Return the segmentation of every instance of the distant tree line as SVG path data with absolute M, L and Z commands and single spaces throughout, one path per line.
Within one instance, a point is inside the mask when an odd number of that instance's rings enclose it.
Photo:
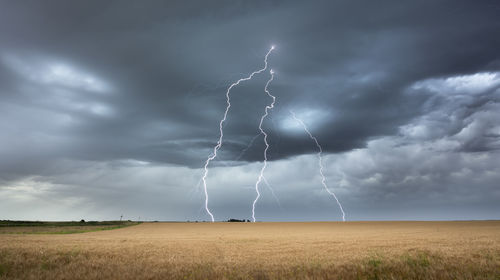
M 226 222 L 250 222 L 250 220 L 241 219 L 243 220 L 237 219 L 231 219 L 233 218 L 230 219 Z

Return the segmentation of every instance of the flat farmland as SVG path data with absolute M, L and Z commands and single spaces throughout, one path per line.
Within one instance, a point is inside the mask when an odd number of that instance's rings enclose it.
M 0 279 L 500 279 L 500 221 L 459 221 L 455 222 L 319 222 L 297 223 L 144 223 L 119 229 L 72 234 L 0 234 Z

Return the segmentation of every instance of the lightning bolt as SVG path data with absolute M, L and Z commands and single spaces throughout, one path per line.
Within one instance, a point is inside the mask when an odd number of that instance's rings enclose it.
M 268 115 L 269 110 L 273 108 L 276 100 L 275 96 L 271 95 L 268 89 L 269 84 L 273 81 L 274 77 L 274 72 L 272 69 L 270 70 L 271 78 L 267 82 L 264 89 L 268 96 L 272 98 L 271 104 L 266 106 L 264 115 L 262 115 L 259 125 L 259 130 L 264 136 L 265 149 L 264 150 L 264 162 L 262 167 L 257 182 L 256 180 L 255 188 L 257 195 L 253 203 L 252 208 L 252 218 L 254 223 L 256 221 L 255 216 L 255 206 L 259 198 L 260 198 L 259 185 L 264 179 L 264 172 L 267 165 L 267 152 L 269 148 L 269 145 L 267 141 L 268 134 L 263 130 L 262 125 L 264 120 Z
M 319 172 L 322 178 L 321 182 L 324 188 L 336 201 L 342 213 L 342 219 L 345 223 L 345 213 L 342 206 L 334 192 L 330 191 L 326 183 L 326 179 L 323 173 L 322 154 L 322 148 L 319 143 L 318 144 L 317 138 L 312 135 L 303 121 L 298 118 L 297 117 L 294 112 L 290 110 L 290 112 L 295 120 L 301 124 L 305 131 L 309 136 L 315 143 L 318 149 L 317 157 L 318 155 Z
M 242 78 L 230 85 L 226 92 L 226 101 L 227 105 L 222 119 L 220 120 L 219 127 L 219 139 L 217 143 L 213 149 L 213 153 L 209 155 L 205 163 L 204 168 L 204 173 L 202 177 L 203 184 L 205 196 L 205 209 L 207 213 L 211 218 L 211 221 L 214 222 L 214 217 L 209 209 L 208 204 L 209 198 L 208 196 L 206 179 L 208 175 L 208 166 L 212 160 L 214 160 L 217 156 L 217 152 L 221 147 L 224 134 L 223 133 L 223 125 L 227 118 L 228 113 L 231 106 L 230 99 L 230 92 L 232 88 L 238 85 L 242 82 L 247 81 L 252 79 L 254 75 L 258 74 L 266 70 L 268 63 L 267 61 L 268 57 L 273 50 L 275 46 L 271 46 L 270 50 L 267 53 L 265 57 L 264 62 L 265 63 L 263 68 L 253 72 L 249 76 Z
M 276 195 L 273 188 L 271 186 L 265 177 L 262 177 L 265 184 L 268 188 L 275 200 L 280 208 L 281 208 L 281 204 L 279 199 Z
M 256 135 L 251 139 L 251 141 L 249 143 L 240 153 L 234 160 L 234 161 L 238 161 L 248 150 L 249 149 L 251 148 L 255 140 L 260 136 L 261 136 L 261 133 L 260 133 Z

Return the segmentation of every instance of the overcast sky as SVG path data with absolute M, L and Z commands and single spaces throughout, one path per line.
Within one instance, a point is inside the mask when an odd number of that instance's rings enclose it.
M 0 219 L 78 220 L 115 219 L 190 220 L 210 220 L 204 208 L 204 192 L 200 183 L 204 164 L 219 139 L 219 124 L 226 106 L 225 93 L 230 84 L 263 67 L 265 55 L 273 44 L 277 47 L 269 56 L 269 69 L 231 89 L 231 106 L 224 128 L 224 140 L 216 160 L 210 163 L 207 181 L 210 208 L 216 220 L 251 217 L 252 202 L 256 196 L 254 186 L 263 163 L 264 142 L 257 126 L 266 106 L 272 101 L 263 90 L 272 67 L 276 75 L 269 87 L 277 102 L 262 126 L 269 135 L 269 163 L 264 174 L 270 186 L 260 185 L 262 195 L 256 206 L 256 219 L 267 221 L 342 220 L 339 208 L 321 185 L 316 145 L 288 112 L 292 109 L 322 145 L 324 172 L 329 187 L 343 205 L 347 220 L 375 220 L 500 219 L 500 3 L 496 1 L 392 1 L 0 1 Z

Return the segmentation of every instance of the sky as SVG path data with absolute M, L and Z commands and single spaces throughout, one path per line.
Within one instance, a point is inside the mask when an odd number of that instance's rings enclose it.
M 263 90 L 272 69 L 276 73 L 268 91 L 276 97 L 276 104 L 262 124 L 269 137 L 268 164 L 264 174 L 269 185 L 260 184 L 261 196 L 255 207 L 257 221 L 339 221 L 342 217 L 338 206 L 321 184 L 316 145 L 289 113 L 292 109 L 322 145 L 324 172 L 329 189 L 336 194 L 345 211 L 347 220 L 445 220 L 500 219 L 500 4 L 496 1 L 387 1 L 351 1 L 0 1 L 0 219 L 57 220 L 115 220 L 121 218 L 135 220 L 210 220 L 204 207 L 203 167 L 219 137 L 219 123 L 226 107 L 226 91 L 232 83 L 263 67 L 265 55 L 274 44 L 267 70 L 231 89 L 231 106 L 224 127 L 224 139 L 216 159 L 210 163 L 207 184 L 210 209 L 216 220 L 250 219 L 256 181 L 263 164 L 264 140 L 257 126 L 266 106 L 272 101 Z

